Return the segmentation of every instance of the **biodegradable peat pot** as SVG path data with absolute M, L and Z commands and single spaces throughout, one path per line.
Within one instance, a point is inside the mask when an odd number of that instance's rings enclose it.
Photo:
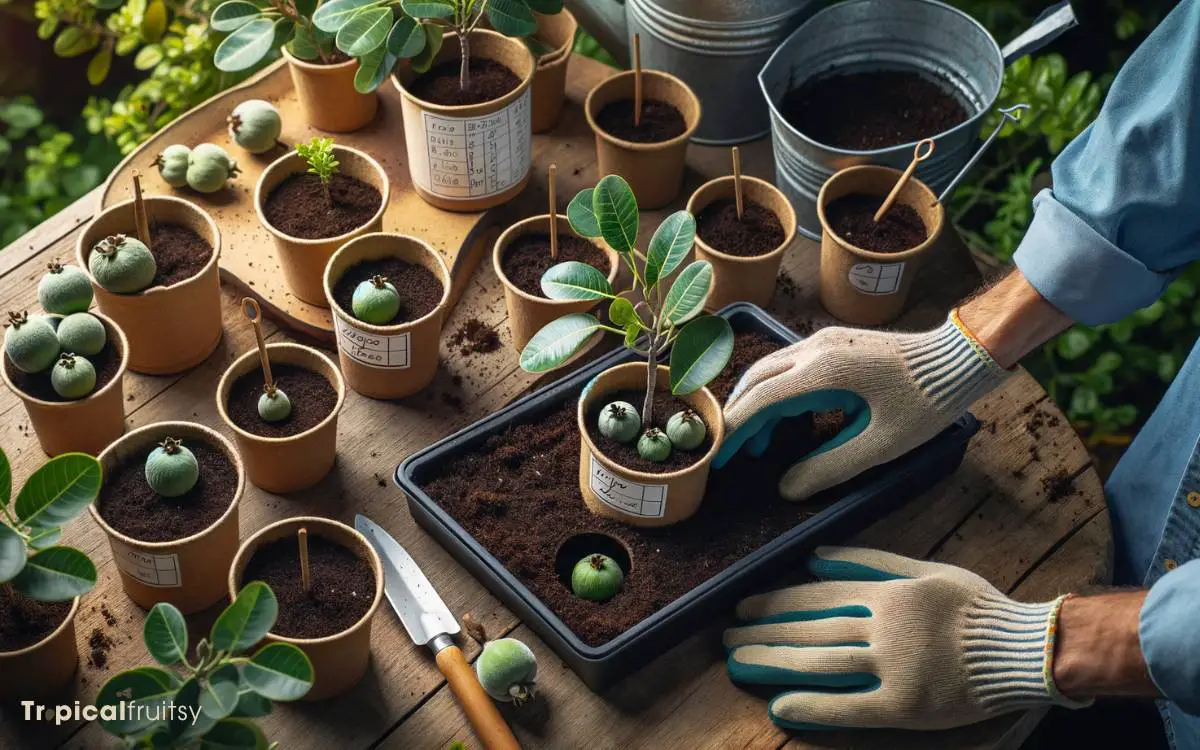
M 703 499 L 711 466 L 725 433 L 722 406 L 706 387 L 681 398 L 706 422 L 712 442 L 710 449 L 687 468 L 668 473 L 649 473 L 627 469 L 604 455 L 591 439 L 586 422 L 590 408 L 613 392 L 632 389 L 645 391 L 647 367 L 645 362 L 632 362 L 615 366 L 599 374 L 586 385 L 578 401 L 577 420 L 581 438 L 580 465 L 580 488 L 586 505 L 594 513 L 635 526 L 665 526 L 684 520 L 695 513 Z M 656 386 L 658 391 L 669 391 L 670 369 L 660 365 Z M 613 493 L 614 482 L 623 485 L 623 493 Z M 637 494 L 640 500 L 628 499 Z
M 75 637 L 75 619 L 79 606 L 79 597 L 72 599 L 71 608 L 62 623 L 43 639 L 27 647 L 14 651 L 0 651 L 0 674 L 7 675 L 6 679 L 0 681 L 0 702 L 9 702 L 21 699 L 43 698 L 55 694 L 69 682 L 77 667 L 78 659 Z
M 374 232 L 350 241 L 334 254 L 327 265 L 324 276 L 324 290 L 333 315 L 340 367 L 347 383 L 356 392 L 372 398 L 385 399 L 401 398 L 422 390 L 436 375 L 439 359 L 439 339 L 449 300 L 451 281 L 449 270 L 440 254 L 422 240 L 405 235 Z M 441 300 L 432 311 L 413 321 L 383 325 L 365 324 L 335 302 L 334 287 L 343 274 L 359 262 L 394 258 L 426 268 L 441 282 L 443 289 Z
M 548 323 L 566 314 L 586 312 L 594 308 L 599 302 L 594 300 L 571 301 L 550 299 L 530 294 L 514 285 L 503 272 L 502 261 L 509 246 L 520 237 L 530 234 L 549 234 L 550 218 L 548 214 L 527 218 L 512 225 L 496 240 L 493 252 L 493 267 L 504 288 L 504 294 L 513 346 L 520 352 L 535 334 Z M 614 283 L 620 269 L 620 262 L 616 253 L 599 241 L 586 239 L 604 252 L 610 263 L 610 269 L 607 275 L 610 284 Z M 565 235 L 577 237 L 572 229 L 566 216 L 559 214 L 556 218 L 560 238 Z
M 111 319 L 101 313 L 91 312 L 105 324 L 109 344 L 116 347 L 120 357 L 119 367 L 112 379 L 84 398 L 72 401 L 50 401 L 37 398 L 28 394 L 11 381 L 6 364 L 0 364 L 0 374 L 6 386 L 20 398 L 44 452 L 51 456 L 69 452 L 80 452 L 96 455 L 123 433 L 125 428 L 124 415 L 125 397 L 123 387 L 123 378 L 129 362 L 129 343 L 121 328 Z
M 538 134 L 552 130 L 558 122 L 564 101 L 567 70 L 578 26 L 575 17 L 564 7 L 559 13 L 547 15 L 535 13 L 538 29 L 534 36 L 552 49 L 538 58 L 532 84 L 532 104 L 531 125 L 533 133 Z
M 915 177 L 908 181 L 898 195 L 896 203 L 911 206 L 922 219 L 928 234 L 927 239 L 918 246 L 900 252 L 881 253 L 859 248 L 835 234 L 828 223 L 825 210 L 828 204 L 846 195 L 857 194 L 885 197 L 891 190 L 901 174 L 898 170 L 877 166 L 857 166 L 841 170 L 828 179 L 818 194 L 817 210 L 822 229 L 820 271 L 820 299 L 826 310 L 842 321 L 861 326 L 881 325 L 895 319 L 903 310 L 913 279 L 918 271 L 931 257 L 944 225 L 945 215 L 944 208 L 930 188 Z
M 315 682 L 303 700 L 320 700 L 345 692 L 361 679 L 369 666 L 371 625 L 382 599 L 384 575 L 379 557 L 366 538 L 354 529 L 337 521 L 319 517 L 302 516 L 276 522 L 261 529 L 244 542 L 230 566 L 227 579 L 229 597 L 234 598 L 243 585 L 242 575 L 257 550 L 264 544 L 288 537 L 295 538 L 300 528 L 306 528 L 309 538 L 321 537 L 349 550 L 371 567 L 375 581 L 372 603 L 364 616 L 349 628 L 333 635 L 319 638 L 292 638 L 268 632 L 266 641 L 290 643 L 304 651 L 314 666 Z
M 765 181 L 754 177 L 743 176 L 741 180 L 744 199 L 764 206 L 778 218 L 784 230 L 784 238 L 778 247 L 764 254 L 755 256 L 736 256 L 720 251 L 708 244 L 697 234 L 694 247 L 696 259 L 707 261 L 713 266 L 713 281 L 706 307 L 710 309 L 720 309 L 735 302 L 744 301 L 764 307 L 768 305 L 773 295 L 780 266 L 787 249 L 792 245 L 796 232 L 796 214 L 787 197 L 777 188 Z M 734 177 L 724 176 L 707 182 L 693 193 L 685 208 L 696 217 L 716 200 L 735 200 Z
M 344 402 L 345 386 L 340 371 L 326 355 L 310 347 L 289 343 L 274 343 L 266 345 L 271 364 L 287 364 L 300 367 L 323 376 L 337 393 L 337 400 L 332 411 L 316 425 L 302 432 L 286 437 L 271 437 L 255 434 L 234 424 L 227 409 L 232 386 L 240 376 L 253 372 L 262 372 L 258 349 L 247 352 L 232 363 L 222 376 L 217 389 L 217 405 L 220 415 L 233 433 L 238 452 L 242 456 L 248 478 L 256 486 L 273 493 L 286 493 L 298 491 L 316 484 L 332 469 L 336 456 L 337 418 Z
M 292 56 L 284 46 L 281 51 L 287 62 L 295 89 L 308 123 L 314 127 L 328 132 L 341 133 L 355 131 L 369 123 L 375 116 L 378 106 L 377 93 L 363 94 L 354 89 L 354 79 L 359 69 L 359 62 L 354 59 L 329 65 L 304 61 Z
M 504 65 L 521 80 L 515 89 L 500 97 L 483 103 L 455 106 L 438 104 L 417 98 L 408 88 L 419 77 L 408 65 L 393 75 L 391 79 L 402 95 L 402 108 L 410 176 L 416 192 L 431 205 L 450 211 L 475 212 L 501 205 L 517 195 L 529 181 L 532 146 L 531 115 L 531 86 L 536 65 L 533 57 L 523 40 L 509 38 L 491 30 L 476 30 L 470 35 L 470 55 L 472 59 L 485 59 Z M 461 59 L 458 34 L 450 33 L 445 36 L 442 48 L 434 60 L 433 66 Z M 468 155 L 480 162 L 469 168 Z
M 294 150 L 275 160 L 264 170 L 255 187 L 254 204 L 258 219 L 274 240 L 279 263 L 289 290 L 301 300 L 322 307 L 327 305 L 322 284 L 322 277 L 326 264 L 337 249 L 353 238 L 372 232 L 381 231 L 384 212 L 390 200 L 389 180 L 385 171 L 375 159 L 363 152 L 347 146 L 335 145 L 334 152 L 339 163 L 339 172 L 371 185 L 379 191 L 381 198 L 380 206 L 370 220 L 350 232 L 326 238 L 306 239 L 291 236 L 273 226 L 266 218 L 263 206 L 270 195 L 282 182 L 293 175 L 307 173 L 308 165 L 304 158 Z
M 108 317 L 123 331 L 128 343 L 128 370 L 153 375 L 176 374 L 200 364 L 217 348 L 222 335 L 222 320 L 218 262 L 221 249 L 220 231 L 211 216 L 193 203 L 171 196 L 148 196 L 144 200 L 150 226 L 159 223 L 182 225 L 196 233 L 211 246 L 213 251 L 208 263 L 193 276 L 168 286 L 156 286 L 131 294 L 115 294 L 102 288 L 88 270 L 88 259 L 93 247 L 106 237 L 117 234 L 136 235 L 132 200 L 116 204 L 103 211 L 80 232 L 76 245 L 77 262 L 91 280 L 99 310 Z
M 233 445 L 222 435 L 200 424 L 185 422 L 159 422 L 133 430 L 105 449 L 98 457 L 106 479 L 117 466 L 130 462 L 140 468 L 151 451 L 166 437 L 180 438 L 186 442 L 201 442 L 223 453 L 236 470 L 237 478 L 234 496 L 225 512 L 205 529 L 184 538 L 160 542 L 148 542 L 135 539 L 114 529 L 101 515 L 95 502 L 89 507 L 92 517 L 106 534 L 125 592 L 138 605 L 147 610 L 160 601 L 170 603 L 186 614 L 200 611 L 222 600 L 226 592 L 221 580 L 237 552 L 239 536 L 239 507 L 245 487 L 245 474 L 242 462 Z
M 643 71 L 643 99 L 657 99 L 671 104 L 683 115 L 687 128 L 684 133 L 668 140 L 655 143 L 638 143 L 620 139 L 604 131 L 597 122 L 597 117 L 604 107 L 614 102 L 634 99 L 635 71 L 626 71 L 605 79 L 590 91 L 583 105 L 588 123 L 595 135 L 598 170 L 599 175 L 617 174 L 628 182 L 637 198 L 639 209 L 659 209 L 676 199 L 682 187 L 688 141 L 699 125 L 702 110 L 700 101 L 684 82 L 672 75 L 658 71 Z

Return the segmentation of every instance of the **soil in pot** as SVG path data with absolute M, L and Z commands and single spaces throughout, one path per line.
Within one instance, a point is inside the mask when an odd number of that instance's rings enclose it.
M 196 457 L 200 471 L 199 481 L 190 491 L 176 498 L 166 498 L 155 492 L 145 480 L 145 458 L 151 453 L 148 447 L 143 454 L 132 456 L 114 468 L 106 478 L 96 502 L 99 514 L 110 527 L 127 536 L 140 541 L 154 543 L 182 539 L 204 530 L 217 521 L 226 511 L 234 499 L 238 484 L 237 469 L 230 459 L 216 447 L 196 439 L 185 439 L 184 444 Z
M 592 242 L 572 235 L 560 234 L 558 238 L 558 255 L 555 259 L 550 256 L 550 234 L 536 233 L 519 236 L 506 249 L 501 261 L 502 271 L 509 281 L 522 291 L 533 296 L 545 298 L 539 281 L 549 268 L 560 263 L 571 261 L 583 262 L 595 268 L 607 276 L 611 269 L 608 256 Z
M 4 366 L 10 381 L 26 395 L 47 402 L 63 403 L 81 400 L 64 398 L 54 390 L 51 382 L 50 369 L 39 373 L 26 373 L 20 370 L 4 354 Z M 113 342 L 114 334 L 110 329 L 108 333 L 109 338 L 102 349 L 95 355 L 86 357 L 96 371 L 96 384 L 92 393 L 99 391 L 114 379 L 120 371 L 121 357 L 119 349 Z
M 373 185 L 345 174 L 335 174 L 330 182 L 328 198 L 318 176 L 299 172 L 284 179 L 266 198 L 263 205 L 263 214 L 272 227 L 292 237 L 311 240 L 341 236 L 362 227 L 374 217 L 382 201 L 382 194 Z
M 684 451 L 673 448 L 666 461 L 656 462 L 645 459 L 638 453 L 636 440 L 628 443 L 622 443 L 603 436 L 599 431 L 598 422 L 600 414 L 606 406 L 616 401 L 624 401 L 632 405 L 640 412 L 645 396 L 644 390 L 616 390 L 595 403 L 586 415 L 587 432 L 593 443 L 608 458 L 626 468 L 647 473 L 669 473 L 689 467 L 703 457 L 712 446 L 711 427 L 706 422 L 707 434 L 702 444 L 692 451 Z M 665 431 L 668 420 L 676 413 L 690 408 L 686 402 L 666 391 L 655 391 L 652 425 L 643 425 L 642 431 L 652 426 Z
M 314 534 L 309 534 L 308 545 L 310 576 L 310 588 L 307 593 L 303 590 L 298 543 L 293 536 L 265 543 L 254 552 L 242 575 L 242 581 L 260 580 L 270 585 L 278 601 L 279 614 L 271 633 L 289 638 L 320 638 L 343 632 L 359 621 L 370 609 L 375 593 L 374 573 L 369 565 L 351 551 L 336 543 Z
M 150 248 L 158 269 L 150 286 L 170 286 L 195 276 L 209 263 L 213 253 L 213 248 L 208 242 L 192 229 L 181 225 L 164 223 L 157 223 L 150 226 L 151 243 Z
M 713 202 L 703 209 L 696 218 L 698 236 L 709 246 L 728 255 L 740 257 L 751 257 L 764 255 L 778 248 L 784 241 L 786 233 L 776 214 L 758 202 L 747 199 L 743 200 L 743 217 L 738 219 L 735 199 L 722 199 Z
M 590 513 L 578 495 L 579 435 L 575 417 L 576 401 L 569 400 L 534 423 L 515 426 L 445 466 L 423 489 L 588 645 L 602 645 L 827 506 L 834 499 L 792 503 L 778 496 L 778 480 L 798 457 L 840 431 L 844 419 L 839 411 L 781 422 L 770 448 L 760 459 L 738 455 L 724 469 L 711 472 L 706 497 L 696 514 L 683 522 L 662 528 L 635 528 Z M 557 551 L 574 538 L 589 534 L 609 537 L 628 552 L 630 562 L 622 589 L 610 600 L 598 603 L 575 597 L 559 576 Z M 737 334 L 729 368 L 710 388 L 723 401 L 742 373 L 763 356 L 782 347 L 761 334 Z
M 666 101 L 655 99 L 644 99 L 642 112 L 639 125 L 634 124 L 635 100 L 627 99 L 612 102 L 603 107 L 595 117 L 596 124 L 604 131 L 615 138 L 634 143 L 661 143 L 675 138 L 686 132 L 687 124 L 683 115 L 676 107 Z
M 838 198 L 826 205 L 824 210 L 827 222 L 834 233 L 850 244 L 866 250 L 883 253 L 900 252 L 918 246 L 928 238 L 928 232 L 919 214 L 910 206 L 895 202 L 878 223 L 873 216 L 883 203 L 884 197 L 852 194 Z
M 514 90 L 521 84 L 521 78 L 503 64 L 492 60 L 472 56 L 469 62 L 469 83 L 466 89 L 460 88 L 460 60 L 455 60 L 442 63 L 416 78 L 407 88 L 412 95 L 425 102 L 446 106 L 460 106 L 480 104 L 500 98 Z
M 494 328 L 484 321 L 476 317 L 472 317 L 464 321 L 452 335 L 449 342 L 452 347 L 458 347 L 460 354 L 464 356 L 475 354 L 486 354 L 494 352 L 501 348 L 502 342 L 499 335 Z
M 399 310 L 392 320 L 382 325 L 394 325 L 418 320 L 433 311 L 441 301 L 444 290 L 441 281 L 429 270 L 423 266 L 396 258 L 385 258 L 360 262 L 347 269 L 333 286 L 333 299 L 343 311 L 353 317 L 352 301 L 354 291 L 361 282 L 369 280 L 375 276 L 382 276 L 395 287 L 400 297 L 401 303 Z
M 61 625 L 70 612 L 73 603 L 69 600 L 62 602 L 41 602 L 29 598 L 7 585 L 0 585 L 0 652 L 18 651 L 39 642 L 48 636 Z
M 786 94 L 781 103 L 782 114 L 787 121 L 810 138 L 828 146 L 856 151 L 874 150 L 916 141 L 942 133 L 966 121 L 969 112 L 950 92 L 950 83 L 935 82 L 913 71 L 880 70 L 860 73 L 830 75 L 809 80 Z
M 326 419 L 337 404 L 337 391 L 323 375 L 299 366 L 279 363 L 271 366 L 275 385 L 287 395 L 293 406 L 288 418 L 275 422 L 268 422 L 259 416 L 258 405 L 264 382 L 261 369 L 256 369 L 237 378 L 230 388 L 226 409 L 232 422 L 238 427 L 252 434 L 272 438 L 290 437 L 312 429 Z

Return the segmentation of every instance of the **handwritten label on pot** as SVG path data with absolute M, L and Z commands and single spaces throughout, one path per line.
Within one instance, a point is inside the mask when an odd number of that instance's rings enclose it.
M 422 113 L 424 150 L 419 147 L 410 150 L 410 157 L 415 159 L 411 171 L 413 180 L 422 188 L 439 197 L 465 199 L 482 198 L 501 193 L 519 183 L 529 172 L 531 161 L 530 87 L 513 102 L 495 113 L 478 117 L 459 118 L 445 117 L 426 112 Z
M 628 514 L 648 518 L 661 518 L 665 515 L 668 486 L 656 484 L 640 484 L 617 476 L 610 472 L 596 459 L 595 455 L 590 455 L 590 487 L 600 500 L 611 507 Z
M 113 539 L 111 543 L 114 559 L 118 567 L 127 575 L 149 586 L 164 588 L 182 587 L 182 582 L 178 554 L 148 554 L 132 548 L 117 540 Z
M 899 291 L 905 264 L 901 263 L 858 263 L 851 267 L 848 276 L 849 282 L 862 293 L 872 295 L 890 295 Z
M 335 315 L 337 335 L 339 348 L 349 357 L 362 364 L 383 369 L 402 369 L 410 367 L 411 336 L 408 332 L 395 335 L 384 335 L 360 330 Z

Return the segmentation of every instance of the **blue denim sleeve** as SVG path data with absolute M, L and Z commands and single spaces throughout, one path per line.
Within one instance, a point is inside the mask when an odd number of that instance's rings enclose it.
M 1186 265 L 1200 256 L 1200 0 L 1183 0 L 1131 56 L 1114 81 L 1097 120 L 1067 147 L 1052 164 L 1053 190 L 1040 193 L 1034 201 L 1035 217 L 1013 260 L 1043 297 L 1076 320 L 1091 325 L 1114 321 L 1154 301 Z
M 1152 680 L 1164 696 L 1189 714 L 1200 716 L 1200 628 L 1195 626 L 1200 617 L 1200 559 L 1189 562 L 1166 574 L 1153 585 L 1142 607 L 1139 628 L 1140 643 Z

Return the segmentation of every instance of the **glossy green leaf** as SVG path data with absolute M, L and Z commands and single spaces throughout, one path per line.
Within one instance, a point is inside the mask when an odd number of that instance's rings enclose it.
M 617 175 L 608 175 L 600 180 L 593 192 L 593 209 L 601 235 L 614 251 L 621 252 L 631 252 L 636 246 L 639 224 L 639 215 L 635 196 L 626 181 Z
M 318 6 L 318 0 L 293 0 L 293 4 L 297 12 L 301 18 L 311 18 Z
M 680 332 L 672 347 L 670 357 L 670 370 L 671 392 L 676 395 L 686 395 L 699 390 L 719 374 L 727 364 L 733 350 L 734 336 L 729 323 L 723 318 L 709 315 L 700 317 L 688 323 Z
M 199 702 L 201 708 L 205 714 L 215 719 L 221 719 L 232 714 L 239 701 L 239 672 L 235 665 L 226 663 L 216 670 L 201 684 L 202 689 Z
M 362 10 L 379 6 L 383 4 L 378 0 L 330 0 L 319 7 L 312 17 L 313 23 L 319 30 L 331 33 L 336 33 Z
M 675 279 L 663 303 L 662 313 L 669 321 L 678 326 L 701 311 L 710 291 L 713 274 L 711 264 L 706 261 L 695 261 L 687 266 Z
M 165 57 L 165 53 L 162 45 L 154 44 L 142 47 L 138 52 L 134 59 L 134 67 L 139 70 L 143 71 L 152 69 L 162 61 Z
M 288 643 L 272 643 L 262 648 L 254 654 L 250 661 L 242 666 L 243 681 L 260 695 L 275 701 L 290 701 L 304 696 L 312 686 L 314 676 L 313 667 L 307 656 L 298 648 Z
M 687 210 L 680 210 L 668 216 L 656 230 L 649 243 L 645 272 L 645 282 L 648 289 L 652 289 L 662 279 L 670 275 L 688 255 L 694 243 L 696 232 L 696 220 Z
M 273 709 L 272 702 L 248 688 L 240 693 L 237 705 L 232 715 L 236 717 L 247 717 L 254 718 L 269 715 Z
M 214 65 L 220 70 L 227 72 L 238 72 L 250 69 L 262 61 L 271 50 L 275 37 L 275 23 L 269 18 L 259 18 L 250 21 L 239 28 L 223 40 L 214 52 Z
M 165 3 L 161 0 L 150 0 L 143 15 L 140 29 L 143 38 L 150 43 L 156 43 L 160 41 L 167 28 L 168 22 L 168 13 Z
M 313 26 L 299 25 L 288 47 L 290 53 L 299 59 L 306 60 L 316 60 L 321 58 L 323 54 L 327 55 L 333 51 L 336 34 L 332 32 L 325 32 Z
M 81 551 L 68 547 L 49 547 L 30 556 L 19 574 L 11 580 L 11 585 L 29 597 L 41 601 L 65 601 L 88 592 L 97 582 L 97 570 L 91 560 Z
M 46 527 L 33 532 L 29 540 L 29 546 L 34 549 L 38 550 L 47 549 L 57 544 L 61 539 L 62 535 L 62 531 L 61 527 Z
M 401 7 L 405 14 L 416 19 L 433 19 L 450 18 L 454 16 L 454 4 L 446 0 L 401 0 Z
M 553 266 L 544 273 L 540 281 L 541 290 L 551 300 L 596 300 L 613 297 L 613 291 L 607 277 L 593 266 L 577 261 L 567 261 Z
M 143 626 L 143 638 L 147 649 L 152 657 L 161 665 L 173 665 L 185 657 L 188 647 L 188 639 L 186 623 L 180 611 L 169 603 L 157 603 L 149 612 Z
M 86 72 L 87 79 L 91 85 L 96 86 L 100 85 L 106 79 L 111 68 L 113 56 L 113 48 L 107 45 L 98 50 L 89 62 Z
M 267 750 L 269 744 L 261 729 L 251 721 L 237 718 L 227 718 L 219 721 L 203 736 L 200 746 L 201 750 Z
M 548 371 L 560 366 L 573 357 L 594 334 L 603 329 L 600 321 L 590 314 L 576 313 L 561 317 L 544 326 L 526 345 L 520 354 L 520 366 L 528 372 L 538 373 Z
M 12 479 L 11 466 L 6 454 L 0 448 L 0 505 L 7 507 L 10 503 L 12 498 Z
M 98 42 L 97 38 L 93 35 L 76 26 L 67 26 L 60 31 L 53 44 L 54 53 L 62 57 L 75 57 L 83 54 L 95 47 Z
M 524 0 L 489 0 L 486 6 L 486 12 L 488 20 L 494 29 L 507 36 L 516 37 L 531 35 L 537 31 L 537 23 L 532 11 Z
M 186 680 L 176 693 L 172 701 L 173 709 L 169 716 L 167 724 L 167 735 L 172 738 L 180 738 L 192 727 L 192 720 L 199 706 L 201 687 L 197 678 L 193 677 Z
M 635 325 L 630 325 L 625 330 L 624 341 L 625 347 L 632 348 L 636 343 L 641 330 L 640 326 Z
M 7 583 L 20 573 L 26 562 L 27 555 L 25 541 L 17 532 L 5 523 L 0 522 L 0 584 Z
M 143 667 L 117 674 L 102 686 L 95 700 L 95 705 L 99 708 L 117 705 L 124 702 L 149 706 L 168 703 L 176 690 L 175 682 L 169 673 L 155 668 Z M 147 713 L 152 717 L 154 712 L 140 712 L 127 710 L 124 718 L 100 719 L 100 725 L 108 732 L 118 735 L 132 734 L 143 731 L 157 722 L 147 717 Z
M 297 27 L 296 23 L 290 19 L 285 17 L 281 17 L 274 20 L 274 36 L 272 42 L 272 49 L 276 49 L 282 47 L 289 42 L 294 37 Z
M 624 297 L 616 297 L 610 305 L 608 312 L 610 321 L 615 325 L 623 329 L 631 325 L 636 328 L 640 326 L 640 321 L 638 317 L 633 304 L 629 300 Z
M 245 585 L 235 599 L 218 618 L 212 627 L 211 642 L 215 649 L 236 653 L 246 649 L 258 642 L 269 632 L 277 617 L 278 607 L 276 597 L 268 585 L 258 580 Z
M 388 51 L 386 46 L 381 46 L 361 58 L 359 68 L 355 75 L 354 84 L 356 90 L 365 94 L 375 91 L 391 73 L 398 59 Z
M 556 14 L 562 11 L 563 7 L 563 0 L 526 0 L 529 7 L 535 12 L 548 15 Z
M 421 52 L 410 59 L 410 66 L 417 73 L 427 72 L 431 67 L 443 44 L 443 30 L 441 26 L 434 24 L 421 24 L 427 41 Z
M 360 57 L 385 46 L 393 21 L 391 8 L 383 8 L 369 8 L 358 13 L 338 30 L 336 38 L 337 47 L 346 54 L 352 57 Z
M 601 236 L 601 230 L 593 208 L 594 189 L 588 188 L 577 193 L 567 207 L 567 216 L 572 229 L 580 236 L 592 238 Z
M 395 22 L 388 35 L 386 43 L 387 51 L 398 59 L 408 59 L 418 54 L 424 49 L 426 42 L 425 34 L 419 23 L 411 17 L 403 16 Z
M 94 501 L 100 490 L 102 479 L 102 468 L 94 457 L 80 453 L 66 453 L 51 459 L 33 473 L 19 492 L 15 504 L 15 514 L 20 523 L 35 529 L 63 526 Z

